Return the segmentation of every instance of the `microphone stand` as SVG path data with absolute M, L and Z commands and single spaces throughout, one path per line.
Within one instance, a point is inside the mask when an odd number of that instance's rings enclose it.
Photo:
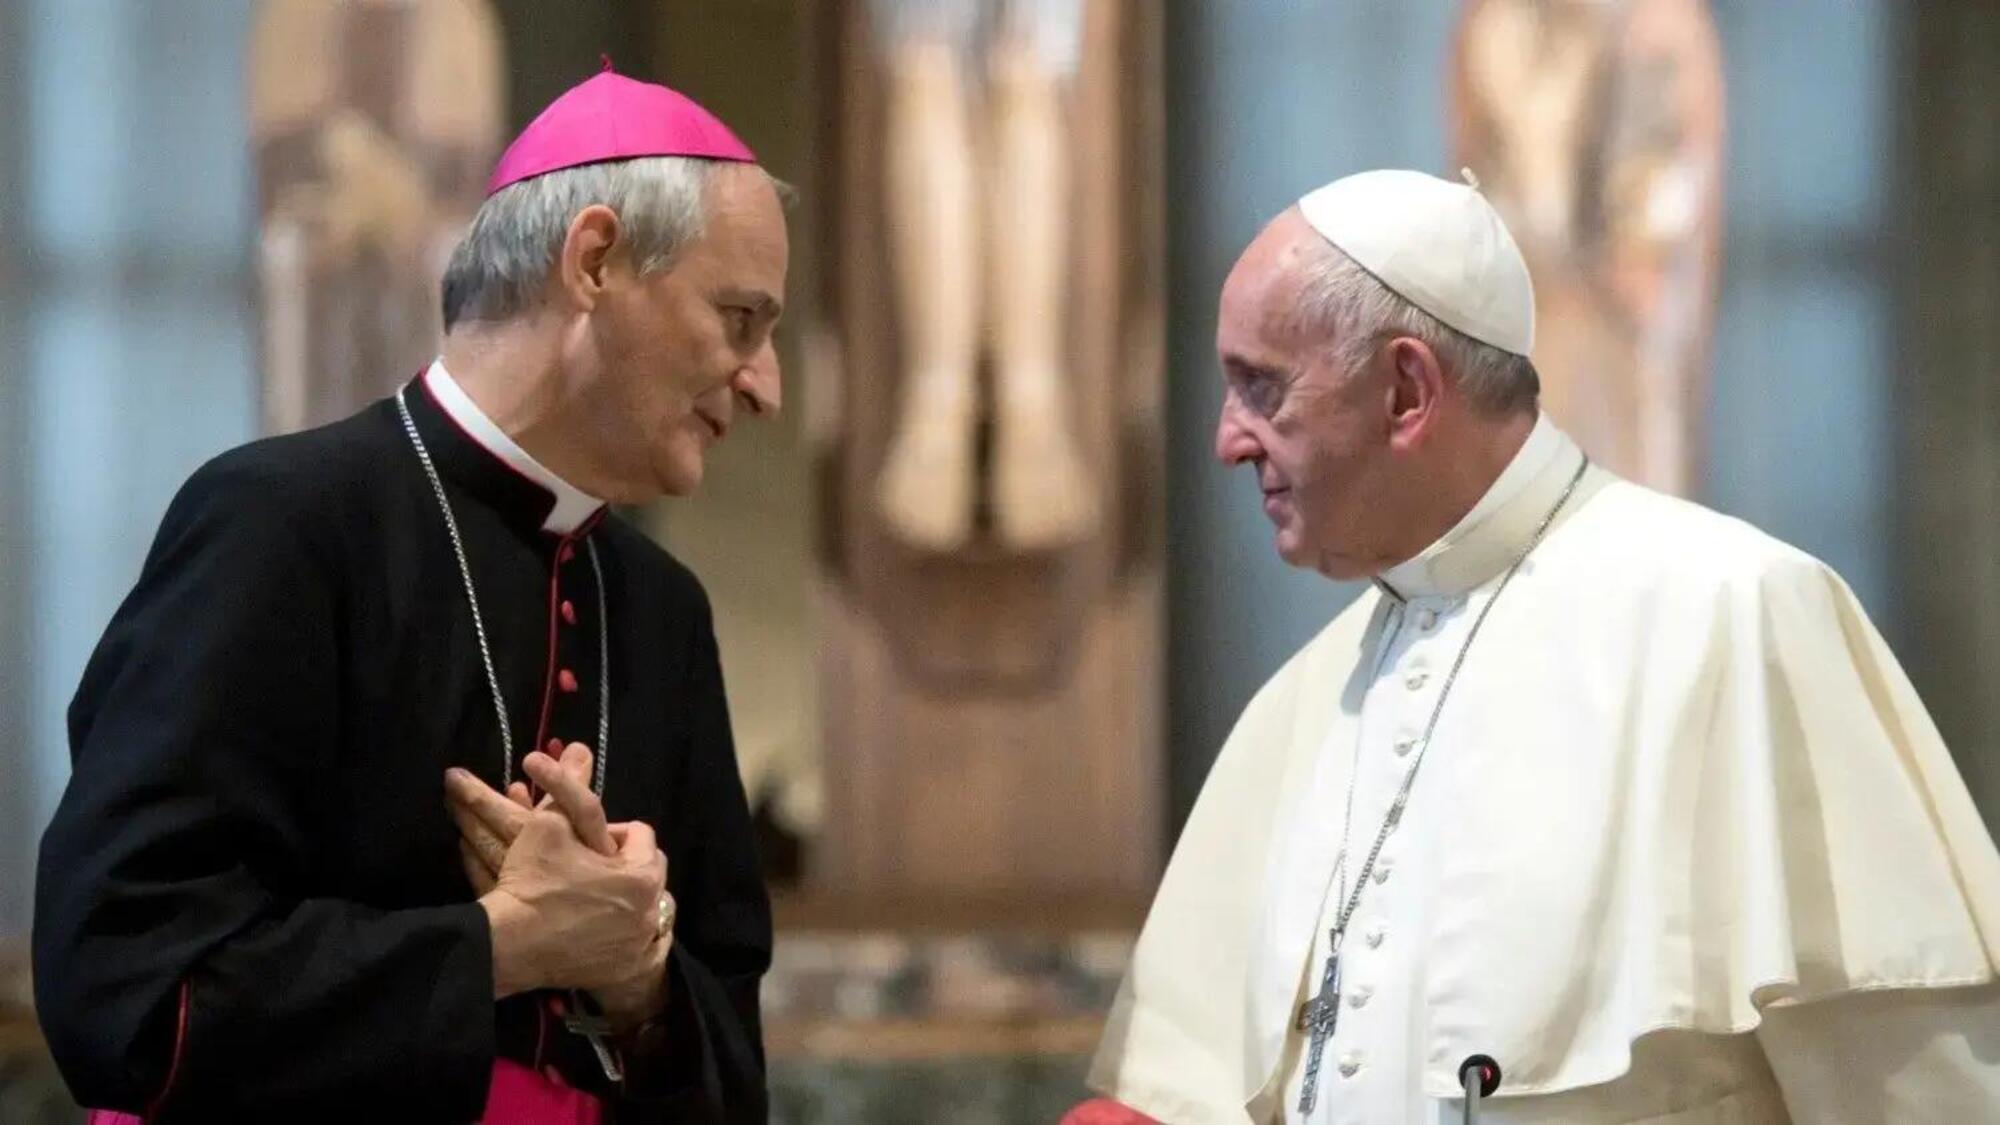
M 1464 1095 L 1464 1108 L 1462 1120 L 1465 1125 L 1474 1125 L 1480 1120 L 1482 1101 L 1496 1092 L 1501 1080 L 1501 1070 L 1496 1061 L 1484 1054 L 1475 1054 L 1465 1059 L 1460 1065 L 1458 1073 Z

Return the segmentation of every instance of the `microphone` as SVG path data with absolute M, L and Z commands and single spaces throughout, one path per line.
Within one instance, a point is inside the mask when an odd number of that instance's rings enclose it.
M 1474 1054 L 1466 1058 L 1459 1066 L 1458 1075 L 1464 1094 L 1464 1125 L 1472 1125 L 1479 1120 L 1482 1099 L 1493 1095 L 1500 1085 L 1502 1073 L 1498 1063 L 1486 1054 Z

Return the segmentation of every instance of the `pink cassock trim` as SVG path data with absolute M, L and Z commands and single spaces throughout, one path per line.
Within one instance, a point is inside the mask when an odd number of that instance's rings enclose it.
M 187 1036 L 191 998 L 191 979 L 184 979 L 180 988 L 174 1049 L 168 1074 L 158 1095 L 148 1109 L 148 1116 L 155 1116 L 173 1089 L 183 1060 Z
M 148 1108 L 146 1118 L 123 1111 L 90 1110 L 87 1120 L 89 1125 L 143 1125 L 146 1119 L 156 1115 L 173 1087 L 183 1058 L 188 1022 L 191 981 L 184 979 L 180 987 L 174 1048 L 168 1073 L 160 1091 Z

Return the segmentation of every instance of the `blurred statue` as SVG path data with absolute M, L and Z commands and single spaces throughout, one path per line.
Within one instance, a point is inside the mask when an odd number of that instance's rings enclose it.
M 1099 521 L 1098 503 L 1069 420 L 1074 411 L 1064 370 L 1071 192 L 1063 93 L 1077 65 L 1084 0 L 875 0 L 887 74 L 886 203 L 904 360 L 900 416 L 877 487 L 880 511 L 898 536 L 915 547 L 945 552 L 965 546 L 973 534 L 980 489 L 979 434 L 982 420 L 992 425 L 988 493 L 995 533 L 1006 547 L 1030 551 L 1069 545 L 1087 536 Z M 984 402 L 979 376 L 982 342 L 990 347 L 993 394 Z M 983 85 L 970 74 L 983 66 Z
M 1547 407 L 1593 456 L 1623 476 L 1683 495 L 1698 481 L 1718 262 L 1724 91 L 1717 40 L 1703 0 L 1469 0 L 1460 29 L 1454 71 L 1458 161 L 1474 171 L 1520 244 L 1536 282 L 1539 342 L 1535 356 Z
M 264 420 L 268 431 L 283 432 L 337 419 L 392 391 L 432 359 L 440 329 L 437 284 L 453 245 L 482 198 L 484 177 L 497 153 L 504 108 L 498 26 L 485 0 L 268 0 L 259 10 L 250 52 L 250 122 L 258 172 L 261 219 L 258 260 L 264 330 Z

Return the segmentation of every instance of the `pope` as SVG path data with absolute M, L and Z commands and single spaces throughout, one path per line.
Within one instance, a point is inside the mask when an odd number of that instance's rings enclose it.
M 1253 697 L 1215 763 L 1159 889 L 1091 1075 L 1114 1104 L 1092 1103 L 1076 1119 L 1178 1122 L 1457 1122 L 1461 1063 L 1488 1055 L 1502 1078 L 1485 1120 L 1655 1123 L 2000 1121 L 2000 857 L 1922 703 L 1847 586 L 1826 565 L 1744 523 L 1613 477 L 1539 411 L 1531 280 L 1511 235 L 1476 187 L 1406 171 L 1373 171 L 1318 188 L 1272 221 L 1238 260 L 1222 291 L 1217 339 L 1224 389 L 1215 453 L 1253 478 L 1285 561 L 1368 588 Z

